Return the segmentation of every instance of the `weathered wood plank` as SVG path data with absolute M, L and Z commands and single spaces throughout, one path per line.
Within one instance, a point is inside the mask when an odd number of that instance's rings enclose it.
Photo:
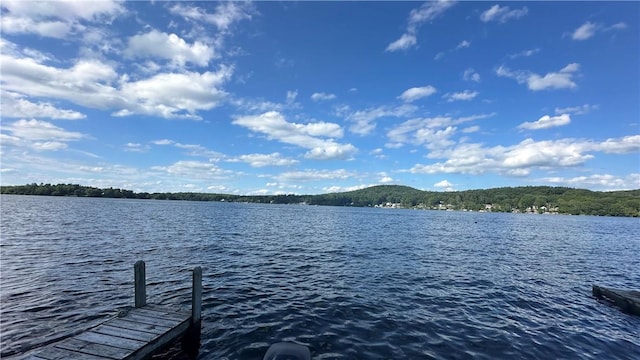
M 80 360 L 84 359 L 89 360 L 105 360 L 105 357 L 91 355 L 87 354 L 54 347 L 49 347 L 44 351 L 30 356 L 22 360 L 68 360 Z
M 152 333 L 144 331 L 135 330 L 119 327 L 112 326 L 108 323 L 105 324 L 91 330 L 97 333 L 108 335 L 116 336 L 128 339 L 136 340 L 145 342 L 145 343 L 150 341 L 159 336 L 163 332 L 156 333 Z
M 135 350 L 143 346 L 147 343 L 143 341 L 129 339 L 117 336 L 103 334 L 93 331 L 88 331 L 78 335 L 74 337 L 75 339 L 82 340 L 96 344 L 106 345 L 108 346 L 121 348 L 129 350 Z
M 113 326 L 134 331 L 140 331 L 160 335 L 170 329 L 170 327 L 153 325 L 154 324 L 149 324 L 141 323 L 130 319 L 122 318 L 112 320 L 107 323 L 109 326 Z
M 144 316 L 152 318 L 167 319 L 179 321 L 189 318 L 189 313 L 184 313 L 182 314 L 165 310 L 161 310 L 158 308 L 151 308 L 148 305 L 142 308 L 137 308 L 130 311 L 130 313 Z
M 124 359 L 132 353 L 131 350 L 99 344 L 97 344 L 73 338 L 71 338 L 60 343 L 54 346 L 56 348 L 69 350 L 86 354 L 104 357 L 117 360 Z
M 187 330 L 190 324 L 190 320 L 187 319 L 174 328 L 148 343 L 145 347 L 139 349 L 125 359 L 128 360 L 140 360 L 145 359 L 149 355 L 157 351 L 157 350 L 181 337 Z
M 174 327 L 179 324 L 181 320 L 166 319 L 154 318 L 147 317 L 133 313 L 127 315 L 126 319 L 133 322 L 137 322 L 145 324 L 153 325 L 161 327 L 165 327 L 170 328 Z

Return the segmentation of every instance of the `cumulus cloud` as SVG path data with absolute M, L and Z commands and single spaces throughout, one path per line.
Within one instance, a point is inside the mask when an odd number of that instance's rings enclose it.
M 386 147 L 398 147 L 408 143 L 416 145 L 424 145 L 431 150 L 446 148 L 454 143 L 450 139 L 457 131 L 457 125 L 494 116 L 493 112 L 492 114 L 483 114 L 464 117 L 454 118 L 447 116 L 439 116 L 428 118 L 421 118 L 411 119 L 403 122 L 394 127 L 387 132 L 387 136 L 390 142 Z
M 611 154 L 623 154 L 640 152 L 640 135 L 633 135 L 631 136 L 627 136 L 620 138 L 610 138 L 604 141 L 599 143 L 593 144 L 592 148 L 593 150 Z
M 496 21 L 502 23 L 512 19 L 517 19 L 522 17 L 526 15 L 528 12 L 527 6 L 520 9 L 514 9 L 512 10 L 507 6 L 502 7 L 496 4 L 491 7 L 482 13 L 481 13 L 480 17 L 481 21 L 485 22 Z
M 416 35 L 419 28 L 423 23 L 433 20 L 443 14 L 448 9 L 454 5 L 456 1 L 440 0 L 437 1 L 425 2 L 420 8 L 412 9 L 409 16 L 406 32 L 398 39 L 390 43 L 384 51 L 391 52 L 401 50 L 406 50 L 416 45 L 417 41 Z
M 201 119 L 196 113 L 200 110 L 209 110 L 219 105 L 227 93 L 219 88 L 231 77 L 232 69 L 223 65 L 217 72 L 208 71 L 203 73 L 194 72 L 174 73 L 161 73 L 147 79 L 122 84 L 120 92 L 127 100 L 125 108 L 114 113 L 115 116 L 126 116 L 134 114 L 141 114 L 157 116 L 168 118 L 178 118 Z
M 120 1 L 97 1 L 88 6 L 84 3 L 70 0 L 48 1 L 33 1 L 7 0 L 2 2 L 3 13 L 0 22 L 3 33 L 14 34 L 18 33 L 34 34 L 44 37 L 67 39 L 69 35 L 87 30 L 85 23 L 110 23 L 114 17 L 120 15 L 126 11 L 124 7 Z
M 455 191 L 454 186 L 453 184 L 446 180 L 442 180 L 442 181 L 435 183 L 433 186 L 438 189 L 444 191 Z
M 352 132 L 359 135 L 366 135 L 372 132 L 375 128 L 377 119 L 385 117 L 403 117 L 411 115 L 417 108 L 410 104 L 406 104 L 396 107 L 389 107 L 383 106 L 352 112 L 346 115 L 346 120 L 353 122 L 349 129 Z
M 473 99 L 478 95 L 478 91 L 465 90 L 461 92 L 452 93 L 448 93 L 443 96 L 443 98 L 447 99 L 448 102 L 459 101 L 468 101 Z
M 63 100 L 85 107 L 104 110 L 113 110 L 115 116 L 124 116 L 139 114 L 171 118 L 184 118 L 199 119 L 197 111 L 210 109 L 219 105 L 227 94 L 221 88 L 231 77 L 234 68 L 222 65 L 218 71 L 169 73 L 159 73 L 149 78 L 131 81 L 128 76 L 119 76 L 112 65 L 93 59 L 81 59 L 69 68 L 58 68 L 42 64 L 30 58 L 21 58 L 0 54 L 0 64 L 3 69 L 3 90 L 19 93 L 29 96 Z
M 292 159 L 283 158 L 281 154 L 277 152 L 269 154 L 248 154 L 239 156 L 238 160 L 246 163 L 253 167 L 280 166 L 288 166 L 296 164 L 300 161 Z
M 46 118 L 72 120 L 83 119 L 87 116 L 75 110 L 61 109 L 48 102 L 39 102 L 35 103 L 26 99 L 20 94 L 7 91 L 2 91 L 1 96 L 1 107 L 0 111 L 2 117 L 17 118 Z
M 519 70 L 513 71 L 507 68 L 504 65 L 495 70 L 498 76 L 515 79 L 518 83 L 522 84 L 526 83 L 530 90 L 535 91 L 550 89 L 555 89 L 576 88 L 577 86 L 573 79 L 579 69 L 579 63 L 570 63 L 559 71 L 547 73 L 543 76 L 527 71 L 523 71 Z
M 2 134 L 2 145 L 5 146 L 27 147 L 37 151 L 52 151 L 64 149 L 68 147 L 67 143 L 71 141 L 77 141 L 87 136 L 78 132 L 73 132 L 67 131 L 48 122 L 32 119 L 30 120 L 22 119 L 8 125 L 3 126 L 1 130 L 10 132 L 13 135 Z
M 155 166 L 151 168 L 151 170 L 164 172 L 174 176 L 182 177 L 190 179 L 203 179 L 207 180 L 216 179 L 224 179 L 229 177 L 231 173 L 230 171 L 219 168 L 214 164 L 215 163 L 189 160 L 181 160 L 167 166 Z
M 408 89 L 401 94 L 398 98 L 406 102 L 412 102 L 417 100 L 421 98 L 427 97 L 433 94 L 437 91 L 436 88 L 430 85 L 420 87 L 415 87 Z
M 342 180 L 354 177 L 356 175 L 352 172 L 344 169 L 331 170 L 312 169 L 314 170 L 295 171 L 282 173 L 274 177 L 279 181 L 284 182 L 307 182 L 342 179 Z
M 146 33 L 133 36 L 129 38 L 127 47 L 123 53 L 126 57 L 133 58 L 137 58 L 156 57 L 168 60 L 173 64 L 181 67 L 188 63 L 190 63 L 201 66 L 207 66 L 209 62 L 214 56 L 214 52 L 211 47 L 201 42 L 197 41 L 190 45 L 186 41 L 175 34 L 170 34 L 154 30 L 152 30 Z
M 441 173 L 455 173 L 476 175 L 486 173 L 495 173 L 514 176 L 527 176 L 534 170 L 538 169 L 551 170 L 578 166 L 595 157 L 591 152 L 599 152 L 617 154 L 640 152 L 640 135 L 636 135 L 613 139 L 608 139 L 602 142 L 598 142 L 583 140 L 567 139 L 536 141 L 532 139 L 527 139 L 515 145 L 487 147 L 477 143 L 461 143 L 447 150 L 430 154 L 429 158 L 445 158 L 445 161 L 428 164 L 417 164 L 409 170 L 414 173 L 436 174 Z
M 292 123 L 287 121 L 281 113 L 275 111 L 271 111 L 258 115 L 241 116 L 235 119 L 233 123 L 247 128 L 252 131 L 264 134 L 270 139 L 298 146 L 309 150 L 305 155 L 306 158 L 313 159 L 325 159 L 348 158 L 354 155 L 357 150 L 353 145 L 337 143 L 333 138 L 339 138 L 343 136 L 343 131 L 341 127 L 334 123 L 320 122 L 305 124 Z
M 609 174 L 595 174 L 587 176 L 581 176 L 569 178 L 563 177 L 548 177 L 536 179 L 536 182 L 542 182 L 557 186 L 570 186 L 578 188 L 582 188 L 597 189 L 603 191 L 628 190 L 640 189 L 640 173 L 633 173 L 626 176 L 617 176 Z
M 319 92 L 321 93 L 314 93 L 310 96 L 312 100 L 317 102 L 322 101 L 332 100 L 336 98 L 336 95 L 334 94 L 329 93 L 325 93 Z
M 190 20 L 205 22 L 216 26 L 221 31 L 227 31 L 233 23 L 243 20 L 251 20 L 256 11 L 250 2 L 222 2 L 217 5 L 214 13 L 209 13 L 204 9 L 197 7 L 190 6 L 179 3 L 170 8 L 170 12 L 181 16 Z
M 536 121 L 532 122 L 524 122 L 517 127 L 521 129 L 534 130 L 538 130 L 567 125 L 571 122 L 569 114 L 560 114 L 562 115 L 553 116 L 545 115 Z

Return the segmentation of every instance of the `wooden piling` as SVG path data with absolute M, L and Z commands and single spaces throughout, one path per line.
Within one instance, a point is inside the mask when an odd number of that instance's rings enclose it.
M 201 318 L 202 296 L 202 270 L 200 266 L 193 269 L 192 292 L 192 298 L 191 321 L 189 328 L 183 338 L 182 345 L 182 350 L 192 357 L 196 357 L 199 351 L 201 339 Z
M 134 265 L 134 275 L 135 297 L 135 307 L 138 308 L 142 307 L 146 305 L 146 277 L 145 262 L 139 259 Z

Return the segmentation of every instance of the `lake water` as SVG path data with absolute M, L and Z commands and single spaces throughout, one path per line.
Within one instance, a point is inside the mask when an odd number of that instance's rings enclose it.
M 402 358 L 483 359 L 506 358 L 531 359 L 640 359 L 640 317 L 628 315 L 591 297 L 591 284 L 640 289 L 640 219 L 626 218 L 452 212 L 386 209 L 139 200 L 13 196 L 0 196 L 1 216 L 1 357 L 13 358 L 97 324 L 133 304 L 133 263 L 139 259 L 146 261 L 148 301 L 178 308 L 190 309 L 191 268 L 203 266 L 203 319 L 201 359 L 260 359 L 271 343 L 290 340 L 310 347 L 314 359 L 379 359 Z

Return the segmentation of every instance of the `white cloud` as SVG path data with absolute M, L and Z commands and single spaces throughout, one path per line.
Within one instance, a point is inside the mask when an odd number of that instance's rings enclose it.
M 217 72 L 208 71 L 203 73 L 192 72 L 174 73 L 161 73 L 149 78 L 131 82 L 127 76 L 119 76 L 112 66 L 97 60 L 89 59 L 80 59 L 70 68 L 57 68 L 41 64 L 30 58 L 18 58 L 1 54 L 0 61 L 3 71 L 3 89 L 31 96 L 65 100 L 86 107 L 104 110 L 110 109 L 115 111 L 114 116 L 124 116 L 138 114 L 157 116 L 168 118 L 184 118 L 199 119 L 197 111 L 210 109 L 219 105 L 227 93 L 220 89 L 231 76 L 233 68 L 222 65 Z
M 429 158 L 446 158 L 445 162 L 438 162 L 431 164 L 417 164 L 409 170 L 414 173 L 434 174 L 439 173 L 459 173 L 476 175 L 486 173 L 495 173 L 514 176 L 528 176 L 534 169 L 551 170 L 581 165 L 595 156 L 588 152 L 600 152 L 616 154 L 623 154 L 640 152 L 640 134 L 621 138 L 610 139 L 600 142 L 570 139 L 535 141 L 531 139 L 527 139 L 515 145 L 505 147 L 503 146 L 485 147 L 481 144 L 475 143 L 463 143 L 444 151 L 430 154 Z
M 208 158 L 210 162 L 215 162 L 223 159 L 227 159 L 225 155 L 215 151 L 210 150 L 203 146 L 198 144 L 185 144 L 171 140 L 167 139 L 163 139 L 150 142 L 151 144 L 161 146 L 173 146 L 180 149 L 187 150 L 186 154 L 190 156 L 201 157 Z
M 455 143 L 450 139 L 457 131 L 456 125 L 493 116 L 495 114 L 483 114 L 481 115 L 475 115 L 467 117 L 455 118 L 447 116 L 440 116 L 429 118 L 419 118 L 407 120 L 388 131 L 387 136 L 390 141 L 387 147 L 395 148 L 401 146 L 406 143 L 417 145 L 424 145 L 431 150 L 440 150 L 448 147 Z
M 398 39 L 388 45 L 385 51 L 390 52 L 409 49 L 417 44 L 417 40 L 416 35 L 419 27 L 424 23 L 433 20 L 443 14 L 448 9 L 454 5 L 456 1 L 438 0 L 439 1 L 426 2 L 419 8 L 410 11 L 406 32 Z
M 303 148 L 310 149 L 305 155 L 306 158 L 313 159 L 325 159 L 350 158 L 357 150 L 353 145 L 336 143 L 332 138 L 338 138 L 343 136 L 343 131 L 341 127 L 334 123 L 319 122 L 306 124 L 291 123 L 286 121 L 283 115 L 275 111 L 271 111 L 258 115 L 252 115 L 239 117 L 234 120 L 233 124 L 244 126 L 252 131 L 265 134 L 270 139 L 276 140 L 285 143 L 292 144 Z
M 571 122 L 569 114 L 561 114 L 553 117 L 546 115 L 542 116 L 541 118 L 534 122 L 524 122 L 517 127 L 521 129 L 534 130 L 538 130 L 567 125 Z
M 581 188 L 598 189 L 602 191 L 629 190 L 640 189 L 640 173 L 633 173 L 623 177 L 607 174 L 595 174 L 587 176 L 580 176 L 571 178 L 559 177 L 549 177 L 536 179 L 536 182 L 542 182 L 551 184 L 556 186 L 560 185 Z
M 491 7 L 482 13 L 480 16 L 481 21 L 485 22 L 496 21 L 503 23 L 509 20 L 513 19 L 517 19 L 522 17 L 526 15 L 528 11 L 527 7 L 511 10 L 508 6 L 502 7 L 496 4 Z
M 222 2 L 217 5 L 214 13 L 209 13 L 205 10 L 198 7 L 187 6 L 181 3 L 177 4 L 170 8 L 170 11 L 187 19 L 204 22 L 215 25 L 220 31 L 227 31 L 233 23 L 243 20 L 251 20 L 255 12 L 255 11 L 251 3 L 247 2 Z
M 11 132 L 15 136 L 23 139 L 32 140 L 48 140 L 67 141 L 78 140 L 84 137 L 83 134 L 76 132 L 69 132 L 48 122 L 36 120 L 35 119 L 29 120 L 21 119 L 7 126 L 6 129 Z
M 503 66 L 501 66 L 495 71 L 498 76 L 511 78 L 522 84 L 525 82 L 530 90 L 535 91 L 550 89 L 576 88 L 577 86 L 573 79 L 579 69 L 579 63 L 570 63 L 558 72 L 554 72 L 548 73 L 543 76 L 526 71 L 513 71 Z
M 290 105 L 294 104 L 296 99 L 298 95 L 298 91 L 296 90 L 294 91 L 287 91 L 286 96 L 286 102 L 289 106 Z
M 2 146 L 26 147 L 38 151 L 53 151 L 67 148 L 67 142 L 80 140 L 87 136 L 78 132 L 73 132 L 67 131 L 48 122 L 32 119 L 30 120 L 22 119 L 8 125 L 3 126 L 1 130 L 10 132 L 13 135 L 1 134 Z
M 176 73 L 161 73 L 150 78 L 134 82 L 128 82 L 123 84 L 120 92 L 130 103 L 123 109 L 114 113 L 115 116 L 126 116 L 134 114 L 141 114 L 157 116 L 167 118 L 181 118 L 198 119 L 197 110 L 209 110 L 219 105 L 227 94 L 219 88 L 231 77 L 232 69 L 228 67 L 222 66 L 219 71 L 215 72 L 208 71 L 203 73 L 192 72 Z
M 206 162 L 187 160 L 180 160 L 168 166 L 155 166 L 151 168 L 152 170 L 164 172 L 174 176 L 183 177 L 187 179 L 224 179 L 230 176 L 231 172 L 220 168 L 210 162 Z
M 536 49 L 532 49 L 524 50 L 518 53 L 507 55 L 510 57 L 508 58 L 515 59 L 521 57 L 528 57 L 533 55 L 539 52 L 541 50 L 538 48 L 534 48 Z
M 356 111 L 347 115 L 346 118 L 349 121 L 354 122 L 354 124 L 350 126 L 349 130 L 354 133 L 360 135 L 366 135 L 372 132 L 376 126 L 375 120 L 385 117 L 403 117 L 411 115 L 417 109 L 415 106 L 408 104 L 404 104 L 404 105 L 393 108 L 383 106 L 379 107 Z
M 44 118 L 59 119 L 74 120 L 86 118 L 86 115 L 76 111 L 64 109 L 60 109 L 48 102 L 41 102 L 35 103 L 26 99 L 20 94 L 7 91 L 1 91 L 1 117 L 18 118 Z
M 443 96 L 443 98 L 446 98 L 448 102 L 459 101 L 466 101 L 474 99 L 478 94 L 478 92 L 476 91 L 465 90 L 461 92 L 452 93 L 448 93 Z
M 123 150 L 127 152 L 136 152 L 140 153 L 149 151 L 149 146 L 138 143 L 127 143 L 126 145 L 125 143 Z
M 472 133 L 477 132 L 481 129 L 480 128 L 478 125 L 474 125 L 474 126 L 467 127 L 462 129 L 461 132 L 464 133 Z
M 415 87 L 408 89 L 401 94 L 398 98 L 406 102 L 412 102 L 424 97 L 427 97 L 433 94 L 437 91 L 436 88 L 430 85 L 420 87 Z
M 170 34 L 154 30 L 152 30 L 144 34 L 141 34 L 130 37 L 128 41 L 128 45 L 123 54 L 130 58 L 136 58 L 157 57 L 163 59 L 170 60 L 172 64 L 180 67 L 184 66 L 187 62 L 201 66 L 207 66 L 209 62 L 214 56 L 213 48 L 201 42 L 197 41 L 190 45 L 186 41 L 175 34 Z
M 577 40 L 585 40 L 591 37 L 595 34 L 597 28 L 596 24 L 590 22 L 586 22 L 575 30 L 572 35 L 572 39 Z
M 555 113 L 558 114 L 570 113 L 572 114 L 581 115 L 586 114 L 590 112 L 599 108 L 599 105 L 595 105 L 585 104 L 584 105 L 572 107 L 562 108 L 555 108 Z
M 417 39 L 415 35 L 411 34 L 403 34 L 400 38 L 389 44 L 385 50 L 385 51 L 390 52 L 409 49 L 417 44 Z
M 310 96 L 312 100 L 317 102 L 319 101 L 323 101 L 332 100 L 336 98 L 336 96 L 335 94 L 327 93 L 314 93 Z
M 592 148 L 597 151 L 601 151 L 605 153 L 616 154 L 623 154 L 640 152 L 640 135 L 634 135 L 630 136 L 626 136 L 621 138 L 610 138 L 600 143 L 594 144 Z
M 283 158 L 280 153 L 275 152 L 270 154 L 248 154 L 239 156 L 238 160 L 248 163 L 252 167 L 279 166 L 288 166 L 293 165 L 298 163 L 299 161 L 292 159 Z
M 114 17 L 122 14 L 126 11 L 120 1 L 97 1 L 88 6 L 82 2 L 65 0 L 51 1 L 34 1 L 6 0 L 2 2 L 3 13 L 1 19 L 2 33 L 30 33 L 45 37 L 50 37 L 62 39 L 69 39 L 71 34 L 79 33 L 88 30 L 84 23 L 110 23 Z
M 434 187 L 439 189 L 443 191 L 455 191 L 454 186 L 453 184 L 446 180 L 441 180 L 443 181 L 438 182 L 433 185 Z
M 587 21 L 576 29 L 571 33 L 571 37 L 573 40 L 582 41 L 586 40 L 594 36 L 598 32 L 607 32 L 617 30 L 622 30 L 627 28 L 627 26 L 624 22 L 617 23 L 611 26 L 605 26 L 604 24 Z
M 465 70 L 463 75 L 463 79 L 469 81 L 480 82 L 480 76 L 473 68 L 469 68 Z
M 471 42 L 466 40 L 463 40 L 462 42 L 457 45 L 456 49 L 460 49 L 467 48 L 471 45 Z
M 285 172 L 275 176 L 276 179 L 281 182 L 291 182 L 295 183 L 300 182 L 309 182 L 341 179 L 342 180 L 351 178 L 356 175 L 352 172 L 344 169 L 332 170 L 326 170 L 314 169 L 312 170 L 297 171 L 289 172 Z

